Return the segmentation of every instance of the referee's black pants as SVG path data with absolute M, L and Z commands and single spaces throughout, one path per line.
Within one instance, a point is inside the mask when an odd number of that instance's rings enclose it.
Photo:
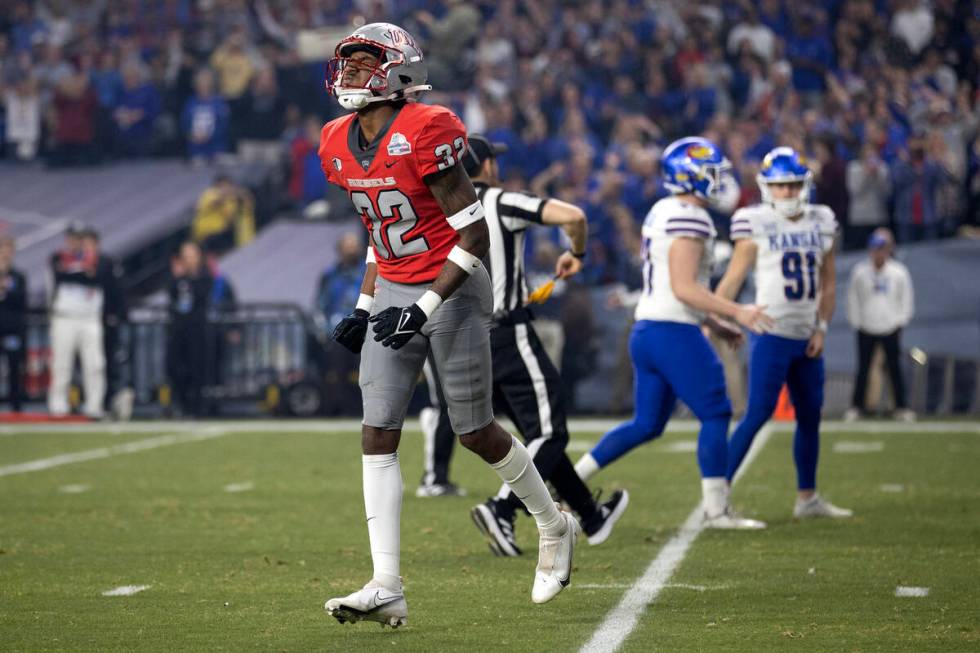
M 497 325 L 491 332 L 494 410 L 510 418 L 522 435 L 536 467 L 544 480 L 551 483 L 558 495 L 585 520 L 593 516 L 598 508 L 588 488 L 577 474 L 565 451 L 569 438 L 561 378 L 530 323 Z M 444 402 L 440 407 L 439 424 L 436 428 L 431 452 L 427 446 L 427 469 L 435 470 L 436 482 L 446 482 L 454 437 L 445 437 L 451 430 Z M 524 508 L 522 502 L 504 486 L 498 496 L 515 510 Z M 439 384 L 436 378 L 430 380 L 430 392 Z M 439 478 L 439 467 L 448 470 Z
M 859 330 L 857 334 L 858 356 L 858 368 L 852 400 L 852 406 L 864 412 L 866 410 L 865 401 L 869 373 L 875 349 L 880 345 L 883 349 L 894 395 L 896 409 L 907 409 L 907 402 L 904 382 L 901 371 L 900 362 L 901 349 L 900 342 L 901 328 L 889 334 L 881 335 L 874 335 Z

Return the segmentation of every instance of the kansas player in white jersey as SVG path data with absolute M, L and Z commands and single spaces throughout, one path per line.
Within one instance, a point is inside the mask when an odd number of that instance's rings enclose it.
M 838 228 L 833 211 L 827 206 L 808 203 L 811 175 L 802 157 L 789 147 L 778 147 L 766 155 L 757 178 L 763 203 L 738 210 L 732 218 L 731 237 L 735 244 L 732 260 L 716 292 L 721 298 L 734 299 L 751 269 L 755 269 L 756 301 L 766 305 L 776 324 L 768 332 L 751 338 L 748 408 L 730 440 L 727 478 L 732 479 L 757 433 L 773 413 L 784 382 L 788 387 L 797 418 L 794 447 L 798 486 L 794 517 L 849 517 L 853 512 L 834 506 L 816 493 L 816 472 L 819 449 L 819 425 L 823 401 L 824 369 L 822 354 L 827 326 L 835 307 L 835 285 L 834 246 Z
M 712 294 L 707 287 L 716 232 L 706 206 L 717 203 L 724 192 L 730 164 L 717 146 L 703 138 L 685 138 L 668 145 L 663 154 L 664 185 L 674 194 L 654 204 L 643 225 L 644 288 L 636 310 L 636 322 L 630 338 L 630 351 L 634 367 L 635 417 L 611 431 L 575 466 L 581 477 L 589 477 L 630 450 L 661 435 L 678 399 L 688 406 L 702 423 L 698 442 L 698 460 L 701 471 L 706 526 L 716 528 L 763 528 L 764 523 L 739 517 L 730 509 L 726 476 L 728 427 L 731 415 L 721 363 L 701 331 L 704 324 L 735 344 L 743 337 L 739 328 L 724 318 L 731 318 L 750 330 L 761 332 L 772 322 L 760 306 L 738 304 Z

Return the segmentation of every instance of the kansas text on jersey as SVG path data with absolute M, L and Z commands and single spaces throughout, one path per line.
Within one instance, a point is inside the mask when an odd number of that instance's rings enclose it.
M 755 267 L 756 303 L 767 306 L 767 313 L 775 319 L 774 334 L 790 338 L 805 339 L 810 337 L 815 329 L 820 289 L 820 275 L 825 254 L 832 249 L 838 228 L 832 209 L 823 205 L 806 205 L 802 215 L 795 220 L 782 217 L 766 205 L 755 205 L 738 210 L 732 217 L 731 240 L 750 239 L 757 245 L 757 255 Z

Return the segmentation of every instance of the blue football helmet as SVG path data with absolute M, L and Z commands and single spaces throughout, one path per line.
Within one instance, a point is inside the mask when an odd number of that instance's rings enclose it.
M 714 206 L 720 203 L 725 186 L 735 182 L 730 172 L 732 166 L 719 147 L 707 139 L 699 137 L 687 137 L 675 141 L 668 145 L 662 155 L 662 170 L 664 177 L 664 186 L 674 194 L 692 194 L 705 200 Z
M 764 158 L 756 178 L 763 202 L 771 206 L 779 215 L 789 218 L 800 215 L 809 198 L 812 182 L 812 173 L 806 164 L 806 158 L 789 147 L 777 147 L 769 152 Z M 769 185 L 776 183 L 801 183 L 800 191 L 795 197 L 777 200 L 773 198 Z

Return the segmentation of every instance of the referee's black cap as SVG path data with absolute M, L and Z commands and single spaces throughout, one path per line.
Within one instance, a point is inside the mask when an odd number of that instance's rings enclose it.
M 484 161 L 488 159 L 493 158 L 500 154 L 507 152 L 509 148 L 505 143 L 497 142 L 492 142 L 484 136 L 479 134 L 472 134 L 467 136 L 468 142 L 468 147 L 466 152 L 463 157 L 464 168 L 469 176 L 476 176 L 479 172 Z

